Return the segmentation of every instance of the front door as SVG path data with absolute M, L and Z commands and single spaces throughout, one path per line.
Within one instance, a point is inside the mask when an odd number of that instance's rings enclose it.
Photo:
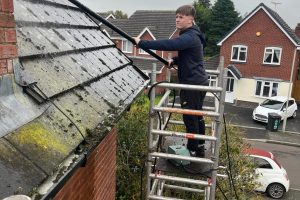
M 234 91 L 235 79 L 232 75 L 230 71 L 228 71 L 228 77 L 227 81 L 226 90 L 225 102 L 232 103 L 234 102 Z

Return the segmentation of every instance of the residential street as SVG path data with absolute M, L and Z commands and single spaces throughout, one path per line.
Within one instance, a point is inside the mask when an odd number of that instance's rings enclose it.
M 265 129 L 266 124 L 256 122 L 252 120 L 252 113 L 253 109 L 249 108 L 237 107 L 230 104 L 225 104 L 225 114 L 227 123 L 228 123 L 234 126 L 240 127 L 245 134 L 245 138 L 255 147 L 270 151 L 275 155 L 287 171 L 288 175 L 290 179 L 290 191 L 285 195 L 284 200 L 295 200 L 300 199 L 300 176 L 299 172 L 300 166 L 300 131 L 300 114 L 299 110 L 295 119 L 288 119 L 285 133 L 281 132 L 282 128 L 282 123 L 280 126 L 278 132 L 271 132 Z M 267 196 L 266 198 L 268 200 L 270 199 Z
M 300 159 L 294 159 L 300 157 L 300 147 L 296 147 L 277 144 L 258 142 L 251 141 L 250 143 L 255 147 L 269 151 L 271 151 L 274 155 L 284 167 L 287 170 L 290 181 L 290 190 L 287 194 L 284 199 L 291 200 L 299 199 L 300 195 L 300 175 L 299 173 Z

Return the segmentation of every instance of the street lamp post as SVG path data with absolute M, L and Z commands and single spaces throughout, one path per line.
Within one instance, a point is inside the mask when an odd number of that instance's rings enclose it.
M 294 68 L 297 51 L 297 47 L 296 49 L 295 47 L 294 54 L 292 65 L 292 69 L 290 75 L 289 87 L 287 97 L 286 107 L 284 113 L 285 113 L 284 116 L 282 131 L 283 132 L 287 131 L 286 130 L 287 114 L 288 107 L 289 101 L 291 94 L 292 85 L 293 81 Z

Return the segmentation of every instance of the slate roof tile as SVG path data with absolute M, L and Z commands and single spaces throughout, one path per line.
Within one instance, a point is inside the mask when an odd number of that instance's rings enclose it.
M 73 153 L 84 139 L 88 141 L 87 150 L 98 144 L 113 124 L 127 108 L 138 94 L 143 91 L 149 79 L 136 67 L 132 65 L 132 61 L 120 51 L 110 39 L 100 31 L 99 26 L 78 8 L 66 0 L 42 0 L 38 1 L 26 0 L 15 0 L 14 9 L 16 25 L 18 52 L 19 57 L 14 60 L 14 75 L 6 75 L 0 78 L 0 106 L 1 110 L 0 125 L 0 174 L 1 178 L 0 191 L 0 199 L 12 194 L 19 188 L 23 188 L 22 193 L 27 193 L 54 173 L 66 157 Z M 9 173 L 14 174 L 13 178 L 7 175 Z

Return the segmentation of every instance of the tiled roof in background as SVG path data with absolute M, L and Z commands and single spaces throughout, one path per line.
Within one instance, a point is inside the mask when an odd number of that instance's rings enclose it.
M 152 71 L 153 63 L 157 64 L 156 65 L 156 70 L 158 74 L 163 68 L 164 66 L 164 64 L 163 64 L 159 61 L 153 58 L 148 58 L 134 57 L 130 57 L 130 58 L 133 62 L 134 64 L 135 62 L 135 65 L 139 66 L 139 69 L 146 73 L 150 73 Z
M 2 114 L 0 118 L 0 172 L 1 176 L 0 193 L 0 199 L 13 194 L 18 188 L 22 188 L 22 193 L 26 193 L 36 187 L 55 172 L 64 159 L 73 152 L 85 137 L 89 144 L 88 149 L 99 143 L 120 116 L 144 88 L 147 83 L 147 78 L 142 72 L 132 65 L 132 61 L 123 54 L 106 35 L 101 32 L 97 24 L 75 6 L 66 0 L 42 0 L 38 1 L 26 0 L 14 0 L 18 52 L 19 58 L 14 60 L 14 69 L 15 77 L 7 76 L 0 79 L 0 86 L 5 89 L 0 94 L 0 106 Z M 24 89 L 28 94 L 22 93 Z
M 265 8 L 271 15 L 280 25 L 287 33 L 295 42 L 296 44 L 300 45 L 300 39 L 298 37 L 295 33 L 289 26 L 278 14 L 278 13 L 266 6 L 266 5 L 262 3 L 258 6 L 261 6 Z
M 207 70 L 217 70 L 217 69 L 219 65 L 220 59 L 220 55 L 218 55 L 220 54 L 216 55 L 204 60 L 204 68 Z
M 147 27 L 155 37 L 157 39 L 166 39 L 170 37 L 176 29 L 175 18 L 175 11 L 153 10 L 138 10 L 132 14 L 128 19 L 110 19 L 111 23 L 118 27 L 124 31 L 128 34 L 133 37 L 137 36 Z M 117 33 L 111 30 L 102 24 L 101 28 L 106 30 L 110 35 L 112 37 L 121 37 Z

